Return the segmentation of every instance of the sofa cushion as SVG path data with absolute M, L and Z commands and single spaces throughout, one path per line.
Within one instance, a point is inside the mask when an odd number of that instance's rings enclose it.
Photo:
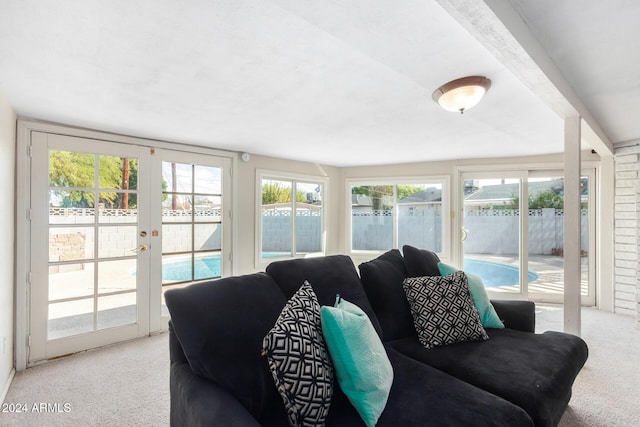
M 373 327 L 367 315 L 357 306 L 338 296 L 334 307 L 324 306 L 320 309 L 321 315 L 322 331 L 334 366 L 336 377 L 340 387 L 361 416 L 367 426 L 374 427 L 385 406 L 393 380 L 393 370 L 379 336 Z
M 425 249 L 419 249 L 409 245 L 404 245 L 402 250 L 407 271 L 409 277 L 434 276 L 439 276 L 440 274 L 438 267 L 440 260 L 436 253 Z
M 427 348 L 432 348 L 465 341 L 487 340 L 488 336 L 481 324 L 478 312 L 474 305 L 467 282 L 466 276 L 462 271 L 446 276 L 434 276 L 414 277 L 405 279 L 403 285 L 414 321 L 415 328 L 421 343 Z
M 482 326 L 486 328 L 504 328 L 504 324 L 500 319 L 491 303 L 483 282 L 480 276 L 472 275 L 474 274 L 465 273 L 467 277 L 469 288 L 470 289 L 474 304 L 479 313 Z M 448 275 L 460 270 L 447 264 L 441 262 L 437 264 L 442 275 Z
M 287 298 L 290 298 L 293 294 L 305 280 L 309 281 L 318 299 L 320 305 L 333 305 L 337 294 L 360 307 L 369 317 L 378 334 L 382 335 L 380 325 L 373 311 L 353 263 L 349 257 L 344 255 L 335 255 L 312 258 L 287 260 L 274 262 L 267 266 L 266 271 L 278 284 Z
M 413 320 L 402 284 L 407 275 L 404 259 L 397 249 L 393 249 L 372 260 L 359 265 L 361 280 L 372 307 L 381 325 L 385 341 L 397 339 L 415 335 Z
M 215 382 L 235 396 L 255 418 L 259 420 L 265 408 L 281 402 L 269 370 L 266 358 L 261 356 L 262 340 L 274 323 L 287 300 L 274 281 L 263 272 L 249 275 L 229 278 L 195 284 L 181 289 L 173 289 L 166 292 L 165 297 L 172 321 L 173 328 L 190 366 L 194 373 Z
M 560 332 L 546 332 L 542 334 L 535 334 L 507 328 L 503 329 L 487 329 L 490 340 L 481 342 L 464 342 L 433 349 L 425 349 L 417 339 L 405 338 L 387 344 L 402 353 L 509 401 L 522 408 L 530 415 L 536 426 L 556 426 L 568 404 L 571 394 L 571 387 L 577 374 L 587 359 L 588 350 L 584 341 L 578 337 Z
M 265 337 L 263 343 L 264 353 L 268 360 L 273 378 L 287 411 L 289 424 L 293 426 L 324 425 L 333 396 L 333 367 L 323 337 L 321 326 L 320 309 L 316 296 L 308 282 L 306 280 L 284 307 L 274 326 Z
M 377 427 L 398 426 L 406 427 L 413 426 L 516 426 L 520 427 L 533 426 L 531 419 L 522 409 L 501 398 L 462 381 L 434 368 L 407 357 L 386 346 L 389 358 L 394 370 L 394 380 L 386 407 L 378 422 Z

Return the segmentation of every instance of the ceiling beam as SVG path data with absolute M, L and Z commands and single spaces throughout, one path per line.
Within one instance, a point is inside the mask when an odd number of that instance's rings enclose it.
M 583 117 L 582 141 L 587 147 L 595 150 L 601 155 L 613 155 L 613 144 L 542 46 L 532 33 L 527 25 L 507 0 L 436 0 L 440 5 L 484 46 L 563 120 L 577 115 Z

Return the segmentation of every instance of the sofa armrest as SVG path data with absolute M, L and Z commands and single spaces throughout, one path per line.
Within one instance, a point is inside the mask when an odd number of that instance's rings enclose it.
M 499 317 L 503 322 L 506 328 L 518 330 L 526 332 L 535 332 L 535 305 L 533 301 L 511 300 L 490 300 L 495 309 Z
M 169 321 L 170 373 L 170 420 L 171 426 L 207 426 L 216 425 L 236 427 L 259 427 L 260 425 L 240 402 L 228 392 L 215 383 L 199 376 L 193 372 L 185 356 L 181 345 L 174 332 L 172 323 Z
M 172 363 L 170 371 L 170 426 L 187 426 L 192 427 L 201 426 L 260 427 L 260 424 L 236 398 L 218 385 L 211 381 L 195 375 L 187 363 Z

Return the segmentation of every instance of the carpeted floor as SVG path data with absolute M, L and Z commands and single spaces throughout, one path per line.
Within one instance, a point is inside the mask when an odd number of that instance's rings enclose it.
M 16 374 L 5 401 L 6 405 L 26 405 L 27 413 L 0 413 L 0 426 L 169 426 L 168 334 L 156 336 L 63 358 Z M 640 330 L 634 328 L 634 318 L 605 313 L 594 309 L 583 309 L 582 334 L 590 349 L 590 356 L 574 385 L 572 399 L 559 427 L 583 427 L 636 426 L 640 425 L 640 341 Z M 562 330 L 562 307 L 538 305 L 537 328 L 539 332 L 550 329 Z

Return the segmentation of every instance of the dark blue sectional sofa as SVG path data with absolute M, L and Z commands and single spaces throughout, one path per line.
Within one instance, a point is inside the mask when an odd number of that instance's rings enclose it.
M 201 283 L 166 292 L 166 302 L 171 314 L 170 333 L 170 416 L 172 426 L 288 426 L 283 401 L 277 391 L 265 357 L 261 356 L 262 340 L 272 327 L 285 304 L 306 279 L 311 284 L 321 305 L 333 305 L 336 294 L 357 305 L 367 314 L 382 340 L 393 369 L 394 378 L 388 400 L 376 426 L 556 426 L 569 402 L 573 381 L 588 357 L 586 342 L 575 336 L 557 332 L 534 333 L 535 321 L 534 304 L 526 301 L 491 301 L 505 325 L 505 329 L 486 329 L 490 339 L 486 341 L 463 342 L 428 350 L 418 340 L 402 285 L 403 280 L 411 274 L 438 274 L 436 255 L 427 251 L 411 251 L 411 257 L 404 257 L 395 249 L 373 260 L 359 265 L 360 275 L 349 257 L 340 255 L 275 262 L 269 265 L 265 272 Z M 365 425 L 336 383 L 326 425 L 351 427 Z

